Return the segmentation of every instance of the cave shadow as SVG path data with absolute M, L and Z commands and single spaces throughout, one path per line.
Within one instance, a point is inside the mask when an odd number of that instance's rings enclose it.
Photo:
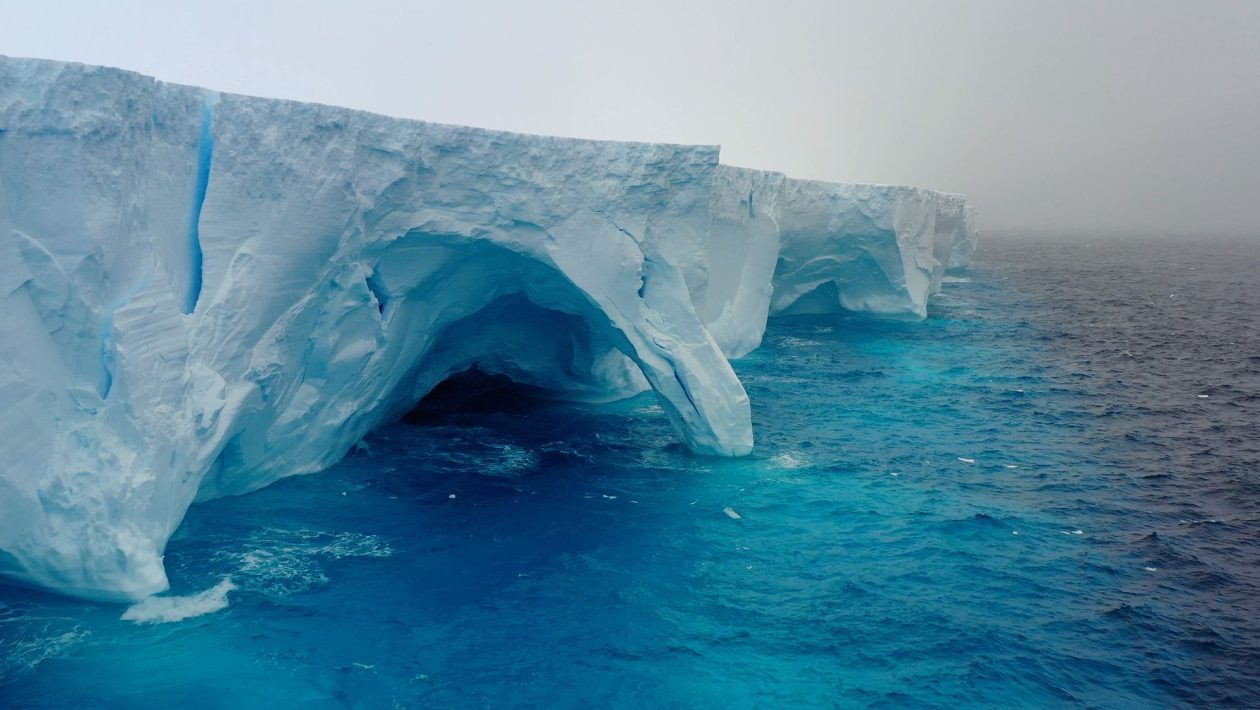
M 459 424 L 497 414 L 524 417 L 541 413 L 556 402 L 546 399 L 544 390 L 516 382 L 507 376 L 482 370 L 475 363 L 467 369 L 443 380 L 403 417 L 402 422 L 416 426 Z

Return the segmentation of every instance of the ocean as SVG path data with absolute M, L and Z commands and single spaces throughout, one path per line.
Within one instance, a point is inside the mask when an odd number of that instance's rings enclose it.
M 305 707 L 1258 707 L 1260 695 L 1260 243 L 989 239 L 968 274 L 950 279 L 926 322 L 885 321 L 850 314 L 773 319 L 762 348 L 734 364 L 753 401 L 755 455 L 734 461 L 695 457 L 681 446 L 651 394 L 601 406 L 522 400 L 510 391 L 486 391 L 472 407 L 440 402 L 375 434 L 333 469 L 193 507 L 166 553 L 173 595 L 127 608 L 0 586 L 0 708 Z

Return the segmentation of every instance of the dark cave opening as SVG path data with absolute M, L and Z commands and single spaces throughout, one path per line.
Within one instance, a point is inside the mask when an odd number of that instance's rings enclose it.
M 448 377 L 427 394 L 403 419 L 407 424 L 426 425 L 449 423 L 451 419 L 474 415 L 496 414 L 527 415 L 545 406 L 549 402 L 542 389 L 519 383 L 502 374 L 486 372 L 475 364 L 465 370 Z

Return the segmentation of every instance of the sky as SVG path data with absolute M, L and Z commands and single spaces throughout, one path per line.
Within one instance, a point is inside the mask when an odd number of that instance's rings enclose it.
M 1143 236 L 1260 237 L 1260 0 L 880 0 L 570 1 L 489 2 L 482 0 L 238 2 L 0 0 L 0 54 L 49 58 L 123 67 L 171 81 L 242 93 L 336 104 L 404 117 L 550 135 L 722 145 L 722 162 L 817 179 L 916 185 L 965 194 L 978 210 L 981 232 L 1070 237 Z

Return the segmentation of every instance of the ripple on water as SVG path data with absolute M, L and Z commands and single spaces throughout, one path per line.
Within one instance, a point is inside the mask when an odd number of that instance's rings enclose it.
M 220 551 L 214 556 L 218 565 L 231 571 L 231 578 L 223 581 L 229 585 L 228 590 L 237 588 L 260 593 L 279 599 L 329 583 L 325 567 L 329 561 L 358 557 L 385 558 L 393 554 L 392 546 L 378 536 L 347 532 L 335 533 L 313 530 L 262 529 L 253 533 L 240 545 Z

